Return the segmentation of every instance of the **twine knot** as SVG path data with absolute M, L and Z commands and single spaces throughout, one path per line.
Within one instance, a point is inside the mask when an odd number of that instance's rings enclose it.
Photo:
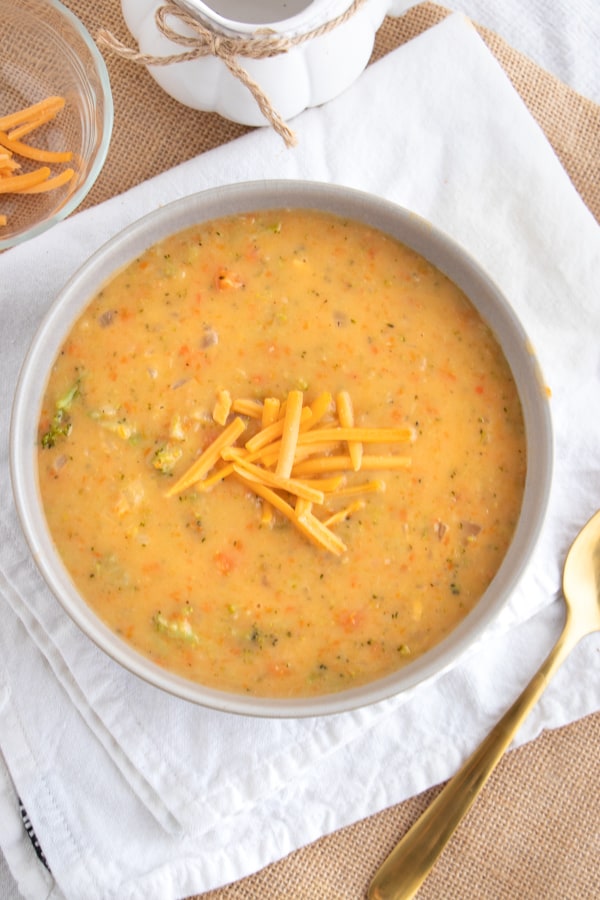
M 101 29 L 96 36 L 99 44 L 122 58 L 141 64 L 161 66 L 198 59 L 207 56 L 213 56 L 222 60 L 232 74 L 249 90 L 264 117 L 284 141 L 287 147 L 293 147 L 297 142 L 295 135 L 275 109 L 261 87 L 238 62 L 237 57 L 257 59 L 265 59 L 286 53 L 292 48 L 331 30 L 349 19 L 368 0 L 355 0 L 344 13 L 329 22 L 294 38 L 286 38 L 269 29 L 259 30 L 249 37 L 232 37 L 216 31 L 178 6 L 176 0 L 168 0 L 155 10 L 155 22 L 158 30 L 163 36 L 184 49 L 174 54 L 158 56 L 143 53 L 124 44 L 108 31 Z M 174 20 L 174 24 L 182 24 L 190 30 L 192 34 L 183 34 L 170 24 Z

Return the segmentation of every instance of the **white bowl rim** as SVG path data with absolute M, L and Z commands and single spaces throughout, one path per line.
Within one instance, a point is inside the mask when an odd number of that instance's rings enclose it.
M 543 524 L 549 499 L 553 466 L 553 435 L 549 403 L 545 384 L 531 344 L 512 306 L 479 264 L 449 236 L 418 215 L 386 199 L 352 188 L 310 181 L 274 180 L 245 182 L 213 188 L 174 201 L 150 213 L 123 229 L 95 252 L 68 281 L 47 311 L 32 341 L 20 373 L 13 404 L 10 433 L 10 469 L 15 502 L 21 525 L 34 560 L 50 589 L 77 626 L 110 657 L 147 682 L 181 698 L 216 710 L 260 717 L 305 717 L 339 713 L 377 702 L 402 693 L 446 671 L 477 642 L 505 604 L 529 564 Z M 212 689 L 169 673 L 139 654 L 104 625 L 76 591 L 54 547 L 41 508 L 37 476 L 37 424 L 47 372 L 73 322 L 108 277 L 161 238 L 192 225 L 234 213 L 281 208 L 316 208 L 370 224 L 406 243 L 429 260 L 461 287 L 490 325 L 504 350 L 518 387 L 525 420 L 528 457 L 527 475 L 522 509 L 513 540 L 497 574 L 473 610 L 441 643 L 393 674 L 361 686 L 322 696 L 292 699 L 247 696 Z
M 79 207 L 94 185 L 105 163 L 111 140 L 114 121 L 114 104 L 108 71 L 100 51 L 86 28 L 73 12 L 58 0 L 44 0 L 45 4 L 52 6 L 78 33 L 88 48 L 96 69 L 102 88 L 104 103 L 104 110 L 102 124 L 102 137 L 87 178 L 52 216 L 39 222 L 28 229 L 5 239 L 0 238 L 0 251 L 16 246 L 41 234 L 70 215 L 73 211 Z

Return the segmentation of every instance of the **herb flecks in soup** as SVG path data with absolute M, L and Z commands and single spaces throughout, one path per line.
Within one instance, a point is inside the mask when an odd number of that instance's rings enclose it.
M 253 695 L 306 696 L 345 689 L 387 675 L 439 642 L 463 619 L 489 585 L 509 546 L 521 508 L 526 466 L 524 427 L 518 394 L 505 357 L 486 323 L 457 287 L 419 255 L 374 229 L 321 212 L 277 209 L 200 224 L 155 245 L 107 282 L 76 322 L 51 370 L 40 418 L 39 479 L 48 524 L 60 555 L 84 599 L 113 630 L 158 664 L 207 685 Z M 340 428 L 315 448 L 302 435 Z M 304 496 L 289 491 L 285 479 L 304 485 Z M 409 440 L 391 444 L 391 433 Z

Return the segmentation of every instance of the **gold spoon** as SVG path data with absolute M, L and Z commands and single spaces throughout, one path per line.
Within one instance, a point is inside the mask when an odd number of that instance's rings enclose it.
M 368 891 L 368 900 L 406 900 L 413 897 L 429 873 L 460 822 L 472 805 L 521 724 L 540 697 L 553 675 L 579 641 L 587 635 L 600 630 L 600 510 L 582 529 L 571 546 L 564 565 L 562 582 L 566 613 L 563 630 L 554 647 L 526 688 L 476 750 L 451 779 L 428 808 L 400 841 L 375 874 Z

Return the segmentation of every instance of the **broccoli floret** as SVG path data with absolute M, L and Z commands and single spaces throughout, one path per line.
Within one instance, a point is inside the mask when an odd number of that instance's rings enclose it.
M 189 621 L 184 614 L 177 617 L 167 618 L 159 610 L 153 617 L 153 624 L 156 630 L 166 636 L 184 641 L 191 644 L 199 644 L 200 640 L 198 636 L 192 628 Z
M 181 457 L 183 451 L 178 445 L 168 442 L 156 450 L 152 459 L 153 466 L 163 474 L 171 474 L 176 464 Z
M 49 429 L 45 432 L 41 439 L 41 444 L 43 448 L 48 449 L 54 447 L 58 439 L 62 437 L 68 437 L 71 432 L 72 426 L 68 413 L 73 401 L 79 392 L 80 384 L 79 379 L 64 395 L 57 400 L 55 407 L 55 412 L 51 421 Z
M 76 396 L 78 395 L 80 387 L 79 378 L 64 396 L 58 399 L 56 406 L 57 410 L 68 410 Z

